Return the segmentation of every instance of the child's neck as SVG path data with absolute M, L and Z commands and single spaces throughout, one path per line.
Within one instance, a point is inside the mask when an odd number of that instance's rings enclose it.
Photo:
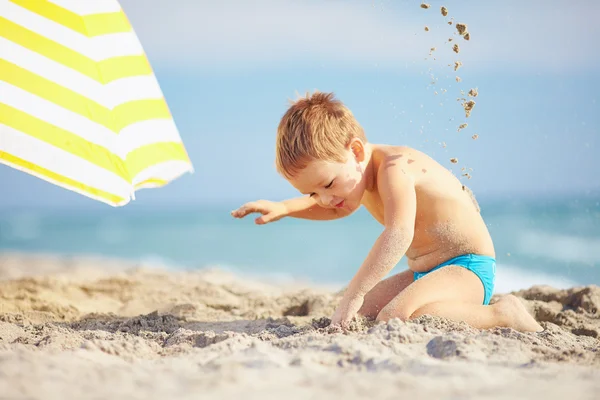
M 364 171 L 366 181 L 365 184 L 366 191 L 370 192 L 374 190 L 376 178 L 374 172 L 374 163 L 372 155 L 373 149 L 370 143 L 365 144 L 365 158 L 363 162 L 365 166 Z

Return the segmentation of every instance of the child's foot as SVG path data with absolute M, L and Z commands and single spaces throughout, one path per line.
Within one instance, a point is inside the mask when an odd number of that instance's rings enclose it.
M 506 321 L 505 326 L 509 327 L 522 332 L 541 332 L 543 329 L 529 313 L 519 299 L 513 295 L 506 295 L 496 303 L 492 305 L 502 318 Z

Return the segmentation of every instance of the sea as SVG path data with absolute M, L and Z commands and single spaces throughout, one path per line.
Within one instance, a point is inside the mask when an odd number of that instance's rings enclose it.
M 0 251 L 34 252 L 70 255 L 91 255 L 132 260 L 143 265 L 159 265 L 166 268 L 182 269 L 219 268 L 249 277 L 293 281 L 343 287 L 357 271 L 382 229 L 362 208 L 349 217 L 333 221 L 312 221 L 288 218 L 262 226 L 254 224 L 253 216 L 235 220 L 229 215 L 232 207 L 223 205 L 183 206 L 146 209 L 137 207 L 115 209 L 108 206 L 100 211 L 70 210 L 0 210 Z M 496 293 L 504 293 L 537 285 L 549 285 L 559 288 L 600 283 L 600 198 L 480 202 L 483 216 L 494 240 L 497 257 L 497 272 Z M 408 267 L 404 257 L 389 274 L 400 272 Z

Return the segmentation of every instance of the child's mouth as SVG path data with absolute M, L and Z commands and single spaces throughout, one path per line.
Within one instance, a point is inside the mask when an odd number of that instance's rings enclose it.
M 337 208 L 342 208 L 344 206 L 345 202 L 345 200 L 342 200 L 342 201 L 334 206 Z

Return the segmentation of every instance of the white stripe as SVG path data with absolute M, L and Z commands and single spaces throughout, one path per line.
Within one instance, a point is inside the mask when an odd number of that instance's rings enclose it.
M 121 130 L 118 136 L 118 144 L 116 150 L 121 157 L 125 158 L 129 152 L 146 145 L 162 142 L 176 142 L 181 143 L 182 141 L 177 128 L 173 120 L 169 119 L 158 119 L 154 120 L 142 121 L 130 125 Z
M 155 75 L 145 75 L 119 79 L 104 86 L 106 92 L 110 94 L 111 103 L 109 109 L 127 102 L 138 100 L 153 99 L 163 99 L 163 94 Z
M 0 81 L 0 102 L 24 112 L 30 115 L 81 137 L 86 140 L 101 146 L 113 153 L 116 146 L 117 134 L 105 127 L 80 115 L 5 82 Z
M 86 15 L 102 13 L 117 12 L 122 9 L 117 0 L 47 0 L 49 1 L 79 15 Z
M 56 173 L 79 182 L 116 195 L 125 198 L 129 197 L 132 187 L 124 180 L 118 176 L 102 168 L 60 149 L 25 134 L 0 123 L 0 150 L 33 163 Z
M 163 94 L 154 75 L 150 75 L 120 79 L 111 83 L 104 85 L 87 76 L 5 39 L 0 37 L 0 54 L 2 58 L 10 62 L 86 97 L 109 109 L 126 102 L 135 100 L 163 98 Z
M 93 37 L 89 39 L 89 46 L 97 51 L 93 58 L 95 61 L 100 61 L 115 57 L 135 55 L 144 55 L 145 53 L 143 48 L 137 36 L 132 32 L 125 32 L 121 33 L 116 33 Z
M 19 6 L 7 0 L 0 0 L 0 17 L 3 17 L 23 27 L 96 61 L 101 61 L 113 57 L 144 54 L 143 49 L 135 33 L 129 32 L 110 34 L 89 38 L 73 30 L 35 13 Z
M 168 181 L 172 181 L 186 172 L 193 172 L 193 167 L 189 162 L 181 161 L 169 161 L 153 165 L 139 172 L 132 180 L 134 186 L 139 183 L 152 178 L 156 179 L 160 179 Z

